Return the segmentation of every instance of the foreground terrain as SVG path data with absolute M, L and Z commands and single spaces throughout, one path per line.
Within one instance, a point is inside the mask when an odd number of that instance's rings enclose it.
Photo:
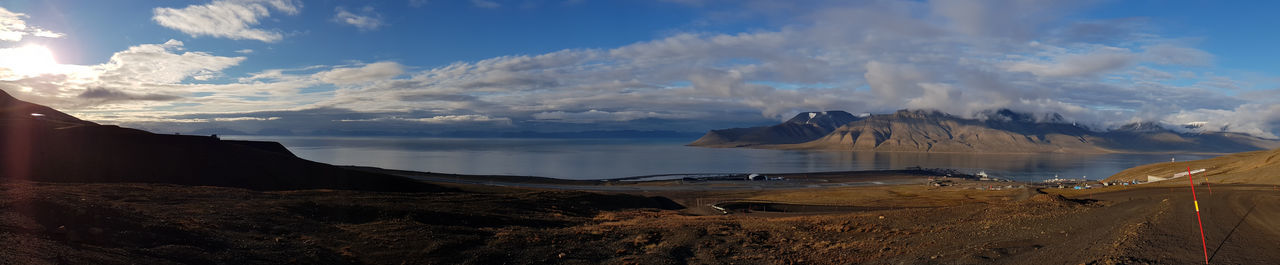
M 423 193 L 317 190 L 293 191 L 257 191 L 235 188 L 181 186 L 161 184 L 86 184 L 11 182 L 0 185 L 0 245 L 0 263 L 9 264 L 518 264 L 549 263 L 578 264 L 836 264 L 863 263 L 952 264 L 956 263 L 1041 264 L 1187 264 L 1204 262 L 1189 190 L 1184 187 L 1119 188 L 1067 198 L 1026 189 L 987 191 L 950 187 L 903 186 L 838 188 L 815 190 L 707 193 L 673 197 L 684 206 L 659 196 L 530 190 L 458 185 L 456 191 Z M 1210 256 L 1214 264 L 1265 264 L 1280 261 L 1280 228 L 1280 192 L 1269 186 L 1215 185 L 1213 195 L 1198 189 Z M 700 202 L 730 198 L 865 207 L 809 212 L 766 212 L 738 210 L 723 216 Z

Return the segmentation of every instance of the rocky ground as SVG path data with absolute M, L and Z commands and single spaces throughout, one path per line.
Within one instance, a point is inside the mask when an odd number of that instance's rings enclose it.
M 739 212 L 726 215 L 710 214 L 691 197 L 674 200 L 653 196 L 473 187 L 434 193 L 407 193 L 317 190 L 297 191 L 254 191 L 245 189 L 154 184 L 92 184 L 12 182 L 0 185 L 0 245 L 0 264 L 592 264 L 1031 264 L 1187 264 L 1204 262 L 1189 189 L 1168 187 L 1123 189 L 1068 198 L 1049 194 L 1022 196 L 1010 191 L 936 191 L 942 199 L 963 201 L 915 208 L 811 213 Z M 1209 253 L 1214 264 L 1273 264 L 1280 261 L 1280 228 L 1280 192 L 1268 186 L 1214 185 L 1214 195 L 1199 191 Z M 916 200 L 933 196 L 898 190 L 886 194 Z M 904 201 L 891 199 L 850 201 L 865 207 Z M 994 196 L 972 197 L 988 192 Z

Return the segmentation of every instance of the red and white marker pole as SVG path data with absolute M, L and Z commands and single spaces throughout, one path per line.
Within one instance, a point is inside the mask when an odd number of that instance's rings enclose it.
M 1192 178 L 1190 167 L 1188 167 L 1188 178 L 1191 184 L 1191 191 L 1193 196 L 1193 200 L 1195 207 L 1201 237 L 1202 241 L 1202 248 L 1204 253 L 1205 263 L 1208 264 L 1209 262 L 1209 257 L 1207 251 L 1207 244 L 1205 241 L 1205 236 L 1203 230 L 1203 224 L 1201 218 L 1200 211 L 1194 188 L 1194 181 Z
M 1204 183 L 1205 183 L 1207 188 L 1209 192 L 1209 195 L 1211 195 L 1213 194 L 1211 186 L 1209 182 L 1210 182 L 1207 176 L 1205 177 L 1204 178 Z

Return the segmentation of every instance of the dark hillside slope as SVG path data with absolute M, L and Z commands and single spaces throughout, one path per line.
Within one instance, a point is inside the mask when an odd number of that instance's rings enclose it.
M 132 182 L 233 187 L 265 190 L 316 189 L 338 189 L 384 191 L 436 191 L 444 188 L 401 177 L 349 170 L 326 164 L 304 160 L 293 155 L 277 143 L 220 140 L 214 137 L 152 134 L 144 131 L 87 122 L 49 108 L 21 101 L 0 91 L 0 133 L 0 179 L 58 182 Z

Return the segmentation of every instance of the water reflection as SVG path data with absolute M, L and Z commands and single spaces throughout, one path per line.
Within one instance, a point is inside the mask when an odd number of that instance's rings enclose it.
M 682 146 L 688 139 L 639 140 L 627 139 L 491 139 L 391 138 L 297 137 L 231 137 L 226 138 L 234 139 L 278 141 L 303 158 L 340 165 L 360 165 L 409 170 L 467 174 L 531 175 L 571 179 L 593 179 L 648 175 L 688 173 L 763 173 L 893 169 L 912 167 L 951 168 L 976 172 L 982 169 L 993 175 L 1023 180 L 1041 180 L 1058 175 L 1062 177 L 1100 179 L 1127 168 L 1148 163 L 1167 162 L 1172 156 L 1181 161 L 1211 157 L 1203 155 L 1115 154 L 1095 155 L 1049 154 L 888 153 L 699 148 Z

